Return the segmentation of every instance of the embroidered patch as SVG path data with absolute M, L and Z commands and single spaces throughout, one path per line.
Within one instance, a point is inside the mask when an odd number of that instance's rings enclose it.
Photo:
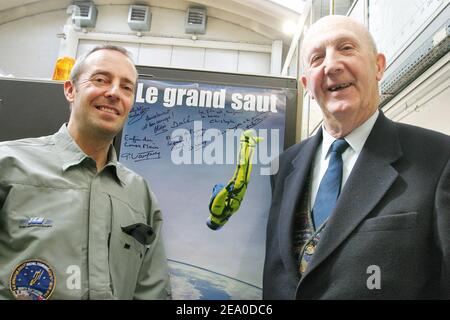
M 27 260 L 18 265 L 11 274 L 10 283 L 10 289 L 17 300 L 48 300 L 54 289 L 56 280 L 52 269 L 48 264 L 40 260 Z
M 19 227 L 21 228 L 38 227 L 52 227 L 53 225 L 53 221 L 51 220 L 40 217 L 32 217 L 34 218 L 25 219 L 21 220 L 20 223 Z

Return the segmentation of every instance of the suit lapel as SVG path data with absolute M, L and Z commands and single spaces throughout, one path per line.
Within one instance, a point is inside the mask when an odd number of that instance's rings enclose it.
M 402 156 L 402 152 L 395 128 L 395 124 L 389 120 L 380 112 L 380 114 L 348 179 L 342 191 L 335 208 L 329 219 L 316 249 L 314 256 L 302 278 L 302 282 L 311 273 L 341 244 L 360 223 L 374 208 L 379 202 L 388 190 L 399 174 L 391 165 L 395 161 Z
M 283 194 L 280 206 L 279 230 L 278 231 L 280 247 L 280 253 L 286 268 L 289 272 L 297 277 L 296 262 L 293 253 L 293 234 L 294 218 L 297 205 L 304 190 L 310 169 L 315 153 L 317 147 L 320 143 L 322 138 L 322 132 L 320 129 L 318 133 L 309 140 L 305 142 L 305 145 L 300 149 L 297 155 L 292 162 L 293 167 L 291 173 L 287 175 L 284 181 L 284 185 Z

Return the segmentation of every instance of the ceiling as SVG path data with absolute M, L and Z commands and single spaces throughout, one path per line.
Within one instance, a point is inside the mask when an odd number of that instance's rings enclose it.
M 183 0 L 94 0 L 93 2 L 97 5 L 117 5 L 140 4 L 146 4 L 150 6 L 181 10 L 185 10 L 192 5 L 200 5 L 206 7 L 208 16 L 227 21 L 241 26 L 263 35 L 271 39 L 281 39 L 286 45 L 290 44 L 291 36 L 284 34 L 282 30 L 285 20 L 299 21 L 300 13 L 269 0 L 193 0 L 191 1 Z M 34 15 L 50 11 L 66 9 L 73 1 L 71 0 L 18 0 L 14 1 L 6 0 L 0 0 L 0 25 L 12 21 L 28 16 Z M 305 0 L 297 0 L 303 2 Z

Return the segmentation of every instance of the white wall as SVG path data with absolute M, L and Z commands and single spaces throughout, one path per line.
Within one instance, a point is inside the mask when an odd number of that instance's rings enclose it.
M 139 44 L 128 42 L 100 41 L 94 40 L 85 40 L 81 39 L 78 44 L 77 57 L 87 52 L 95 46 L 105 43 L 123 46 L 131 53 L 136 65 L 171 67 L 176 68 L 202 70 L 239 73 L 258 74 L 268 75 L 270 72 L 271 56 L 267 53 L 244 51 L 237 50 L 204 48 L 184 46 L 176 46 L 148 44 Z
M 134 55 L 137 64 L 147 65 L 166 66 L 223 71 L 266 74 L 270 74 L 271 56 L 270 52 L 256 52 L 237 50 L 233 50 L 233 42 L 237 47 L 243 44 L 272 46 L 272 40 L 243 27 L 218 19 L 208 17 L 206 35 L 198 35 L 198 40 L 206 40 L 212 43 L 226 43 L 229 49 L 198 48 L 182 46 L 178 46 L 176 40 L 182 39 L 191 41 L 191 35 L 184 33 L 185 11 L 155 7 L 151 7 L 152 15 L 151 28 L 149 32 L 143 32 L 141 37 L 136 37 L 136 32 L 131 30 L 127 23 L 128 5 L 109 5 L 107 6 L 97 6 L 98 15 L 95 29 L 88 29 L 86 35 L 100 34 L 109 36 L 109 42 L 113 42 L 116 36 L 127 41 L 119 43 L 125 45 Z M 55 35 L 62 32 L 69 16 L 63 9 L 20 19 L 15 21 L 0 25 L 0 69 L 12 74 L 17 77 L 49 78 L 53 75 L 54 64 L 58 56 L 60 41 Z M 89 49 L 92 45 L 106 42 L 82 38 L 78 41 L 78 49 L 77 56 Z M 161 45 L 140 43 L 132 43 L 146 37 L 150 38 L 155 37 L 165 38 L 169 41 L 169 45 Z M 80 29 L 77 34 L 84 35 Z M 170 45 L 170 41 L 174 41 L 174 45 Z
M 95 30 L 99 38 L 103 37 L 104 42 L 122 45 L 132 52 L 136 63 L 140 65 L 159 66 L 216 71 L 250 73 L 257 74 L 270 74 L 271 54 L 267 52 L 259 52 L 239 49 L 239 43 L 265 45 L 269 50 L 272 45 L 272 41 L 247 29 L 238 26 L 215 18 L 208 18 L 206 34 L 196 36 L 199 41 L 205 40 L 212 44 L 222 44 L 227 48 L 223 49 L 194 46 L 198 41 L 191 40 L 192 35 L 186 34 L 184 26 L 185 11 L 175 10 L 151 7 L 152 19 L 150 31 L 142 33 L 140 37 L 135 36 L 136 32 L 131 31 L 126 23 L 128 6 L 120 5 L 113 6 L 99 6 L 98 20 Z M 77 56 L 79 56 L 101 42 L 91 39 L 83 39 L 84 35 L 80 33 Z M 148 43 L 157 37 L 171 37 L 173 45 Z M 126 42 L 114 43 L 114 37 L 107 37 L 112 32 L 122 35 L 129 34 Z M 179 44 L 179 39 L 190 42 L 188 46 Z M 133 40 L 140 43 L 132 43 Z
M 62 10 L 46 13 L 21 19 L 0 25 L 0 69 L 12 74 L 17 77 L 51 78 L 53 73 L 54 64 L 58 55 L 59 45 L 60 41 L 55 34 L 62 32 L 62 28 L 66 21 L 68 15 Z
M 259 43 L 271 45 L 272 41 L 265 37 L 252 31 L 226 21 L 218 19 L 208 16 L 207 23 L 206 33 L 200 37 L 209 39 L 223 41 L 246 41 L 254 43 Z M 185 15 L 185 11 L 155 7 L 149 7 L 152 14 L 152 18 L 150 31 L 142 33 L 146 35 L 180 37 L 190 38 L 191 36 L 184 31 Z M 95 29 L 96 32 L 114 32 L 136 34 L 128 27 L 127 18 L 129 5 L 109 5 L 107 6 L 97 6 L 98 12 L 97 23 Z
M 395 121 L 406 123 L 441 132 L 450 136 L 450 124 L 449 126 L 450 112 L 449 104 L 450 98 L 450 52 L 443 57 L 431 67 L 422 74 L 382 108 L 387 116 Z

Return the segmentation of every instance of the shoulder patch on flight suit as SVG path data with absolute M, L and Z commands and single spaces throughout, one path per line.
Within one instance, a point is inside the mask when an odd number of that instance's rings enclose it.
M 16 266 L 11 275 L 10 282 L 10 289 L 17 300 L 48 300 L 54 289 L 56 280 L 52 269 L 46 262 L 39 260 L 27 260 Z

